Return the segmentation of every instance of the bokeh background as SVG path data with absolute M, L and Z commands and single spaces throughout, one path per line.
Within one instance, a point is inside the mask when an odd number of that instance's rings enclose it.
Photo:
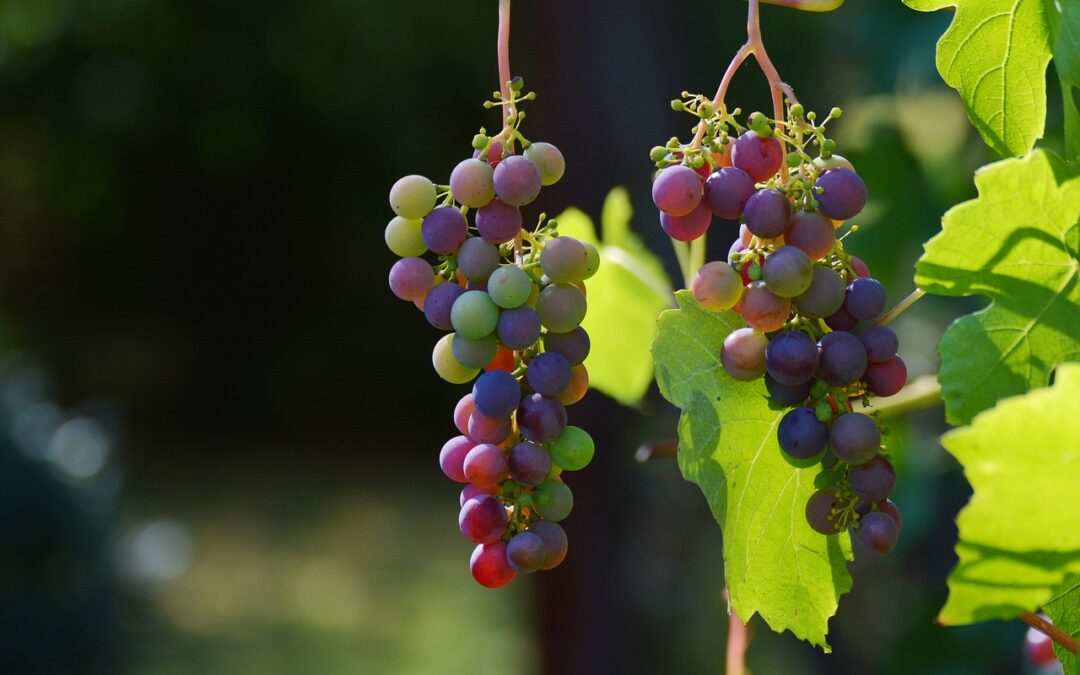
M 592 392 L 572 415 L 600 441 L 597 460 L 571 482 L 578 504 L 566 523 L 572 546 L 565 566 L 495 593 L 476 586 L 467 571 L 470 546 L 456 531 L 457 488 L 442 477 L 435 460 L 461 389 L 439 382 L 429 366 L 435 331 L 385 287 L 392 254 L 383 247 L 387 189 L 400 174 L 448 175 L 479 127 L 498 123 L 480 104 L 495 86 L 496 0 L 305 0 L 0 0 L 0 348 L 0 673 L 130 673 L 134 675 L 704 673 L 722 673 L 726 626 L 720 536 L 701 495 L 669 459 L 635 462 L 638 445 L 674 437 L 675 412 L 653 392 L 634 410 Z M 609 188 L 626 185 L 636 205 L 635 229 L 676 269 L 649 202 L 649 148 L 688 126 L 667 104 L 683 90 L 710 92 L 743 36 L 745 2 L 516 0 L 512 67 L 541 97 L 529 107 L 528 136 L 557 143 L 568 159 L 568 173 L 537 205 L 552 214 L 573 204 L 596 216 Z M 811 109 L 845 108 L 835 137 L 869 184 L 872 198 L 853 246 L 899 300 L 912 289 L 912 266 L 947 206 L 973 196 L 972 170 L 991 159 L 967 123 L 961 103 L 936 76 L 932 50 L 949 16 L 917 14 L 894 1 L 849 3 L 830 15 L 762 7 L 765 36 L 775 63 Z M 831 656 L 753 621 L 749 663 L 756 673 L 1021 673 L 1024 625 L 1000 623 L 953 629 L 934 625 L 953 558 L 954 516 L 970 494 L 957 466 L 934 441 L 944 427 L 940 408 L 912 415 L 895 432 L 905 533 L 894 555 L 852 564 L 856 583 L 831 625 Z M 935 371 L 935 343 L 949 320 L 980 303 L 927 298 L 896 322 L 913 375 Z M 747 110 L 768 108 L 767 88 L 753 65 L 737 75 L 729 99 Z M 720 256 L 735 232 L 717 232 L 711 242 Z

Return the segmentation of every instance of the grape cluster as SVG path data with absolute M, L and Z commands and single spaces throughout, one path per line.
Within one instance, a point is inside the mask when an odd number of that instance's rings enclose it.
M 787 410 L 777 428 L 778 443 L 790 462 L 800 466 L 822 465 L 815 492 L 805 507 L 810 527 L 825 535 L 848 529 L 872 552 L 887 553 L 895 546 L 901 522 L 899 512 L 889 497 L 896 481 L 893 466 L 882 453 L 882 433 L 874 417 L 854 410 L 853 401 L 895 395 L 908 378 L 895 333 L 885 325 L 869 325 L 885 310 L 886 292 L 861 260 L 848 254 L 836 231 L 865 207 L 866 186 L 847 159 L 833 153 L 835 142 L 825 136 L 826 123 L 842 114 L 835 108 L 821 124 L 798 104 L 789 105 L 787 120 L 772 120 L 757 112 L 749 116 L 747 128 L 736 123 L 735 112 L 715 111 L 704 97 L 687 95 L 672 104 L 697 116 L 704 131 L 691 145 L 674 140 L 653 150 L 651 157 L 659 168 L 651 191 L 664 229 L 673 239 L 689 241 L 705 235 L 713 216 L 743 222 L 726 260 L 703 264 L 690 285 L 697 304 L 710 311 L 735 310 L 748 324 L 725 337 L 720 357 L 724 370 L 735 380 L 748 381 L 763 377 L 772 406 Z
M 560 474 L 585 468 L 594 455 L 594 441 L 581 427 L 568 426 L 566 407 L 580 401 L 588 389 L 588 374 L 583 363 L 590 350 L 589 336 L 581 326 L 587 307 L 585 281 L 597 271 L 600 253 L 591 244 L 557 234 L 557 223 L 541 214 L 537 228 L 524 229 L 521 209 L 564 175 L 563 154 L 552 144 L 526 141 L 519 129 L 525 113 L 516 111 L 516 104 L 535 95 L 521 95 L 521 80 L 511 81 L 509 100 L 498 95 L 487 106 L 514 105 L 503 132 L 490 138 L 483 129 L 473 140 L 473 156 L 458 163 L 446 186 L 415 175 L 399 179 L 390 191 L 390 203 L 396 215 L 386 228 L 386 243 L 401 259 L 391 268 L 389 282 L 393 294 L 418 306 L 432 326 L 447 333 L 434 345 L 433 367 L 446 382 L 474 385 L 458 403 L 452 419 L 460 434 L 445 443 L 438 458 L 444 475 L 461 484 L 459 526 L 464 537 L 477 544 L 471 558 L 471 571 L 478 583 L 495 589 L 509 583 L 518 574 L 554 568 L 566 557 L 567 537 L 559 523 L 569 515 L 574 499 Z M 517 142 L 524 148 L 521 154 L 513 153 Z

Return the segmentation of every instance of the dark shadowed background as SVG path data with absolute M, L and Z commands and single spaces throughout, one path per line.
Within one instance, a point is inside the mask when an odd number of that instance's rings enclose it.
M 436 459 L 462 388 L 440 382 L 429 365 L 436 334 L 411 305 L 393 299 L 385 283 L 393 256 L 383 245 L 388 186 L 404 173 L 446 177 L 480 126 L 498 123 L 480 104 L 496 86 L 496 0 L 303 0 L 0 0 L 0 347 L 0 672 L 15 674 L 434 674 L 721 673 L 726 629 L 720 534 L 697 488 L 681 479 L 673 460 L 634 461 L 640 443 L 674 437 L 675 412 L 652 391 L 639 410 L 622 407 L 594 391 L 570 415 L 598 439 L 598 459 L 570 482 L 576 498 L 567 564 L 495 592 L 478 587 L 467 572 L 470 547 L 456 531 L 458 489 L 441 475 Z M 745 2 L 517 0 L 514 4 L 512 67 L 540 97 L 528 107 L 527 136 L 556 143 L 568 159 L 568 173 L 537 205 L 552 214 L 573 204 L 596 216 L 609 188 L 626 185 L 637 209 L 633 227 L 676 269 L 649 200 L 649 148 L 688 126 L 667 104 L 684 89 L 710 93 L 744 35 Z M 911 13 L 899 1 L 853 2 L 822 16 L 764 6 L 761 19 L 773 60 L 810 109 L 845 108 L 836 139 L 868 183 L 872 198 L 853 246 L 899 300 L 912 289 L 912 265 L 947 206 L 973 196 L 971 172 L 990 159 L 933 68 L 933 48 L 949 17 Z M 969 491 L 955 464 L 935 443 L 944 423 L 937 409 L 912 416 L 890 442 L 900 462 L 904 534 L 892 556 L 853 563 L 855 590 L 841 600 L 829 656 L 753 620 L 749 664 L 756 673 L 1020 673 L 1024 627 L 1018 623 L 942 629 L 933 623 L 953 560 L 954 517 Z M 951 318 L 978 305 L 930 298 L 897 321 L 912 374 L 934 372 L 936 340 Z M 729 100 L 749 111 L 768 107 L 767 88 L 754 65 L 738 73 Z M 710 248 L 725 252 L 735 232 L 717 232 Z

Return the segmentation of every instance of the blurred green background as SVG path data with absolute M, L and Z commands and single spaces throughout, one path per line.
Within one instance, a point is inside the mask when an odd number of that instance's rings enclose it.
M 565 566 L 494 593 L 476 586 L 467 572 L 470 547 L 456 531 L 458 488 L 442 477 L 435 460 L 462 389 L 439 382 L 428 360 L 436 335 L 411 306 L 394 300 L 384 282 L 393 257 L 382 243 L 389 185 L 403 173 L 447 176 L 480 126 L 498 123 L 480 104 L 495 86 L 496 0 L 305 0 L 0 0 L 0 343 L 7 353 L 0 368 L 0 673 L 281 674 L 720 673 L 726 627 L 720 536 L 702 497 L 669 460 L 634 462 L 640 443 L 674 437 L 675 412 L 654 393 L 635 411 L 593 392 L 571 415 L 598 438 L 598 459 L 572 482 L 578 506 L 567 522 L 571 554 Z M 636 204 L 635 229 L 676 269 L 649 200 L 649 147 L 686 131 L 687 121 L 667 106 L 683 90 L 710 92 L 744 35 L 745 2 L 517 0 L 514 4 L 513 70 L 541 95 L 529 108 L 526 135 L 558 144 L 568 160 L 568 175 L 537 204 L 551 214 L 573 204 L 596 216 L 609 188 L 626 185 Z M 991 159 L 933 68 L 933 50 L 949 16 L 917 14 L 894 1 L 850 3 L 821 16 L 766 6 L 761 17 L 773 60 L 810 109 L 845 108 L 836 139 L 869 184 L 872 199 L 850 244 L 899 300 L 912 289 L 912 265 L 947 207 L 973 195 L 972 171 Z M 890 443 L 902 465 L 897 501 L 905 512 L 904 536 L 892 556 L 854 563 L 855 590 L 841 600 L 827 656 L 754 620 L 749 664 L 756 673 L 1021 673 L 1023 625 L 998 623 L 958 629 L 934 626 L 953 558 L 954 516 L 969 496 L 965 481 L 934 439 L 944 429 L 941 410 L 930 410 L 900 423 Z M 936 370 L 935 343 L 951 318 L 979 303 L 927 298 L 896 323 L 913 376 Z M 729 99 L 747 111 L 769 106 L 764 80 L 750 65 L 737 75 Z M 716 224 L 709 249 L 722 256 L 736 232 Z

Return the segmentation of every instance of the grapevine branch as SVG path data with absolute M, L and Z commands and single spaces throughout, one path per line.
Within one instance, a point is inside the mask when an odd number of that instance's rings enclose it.
M 726 675 L 746 675 L 746 652 L 749 645 L 749 633 L 747 627 L 733 610 L 729 610 L 729 628 L 726 655 Z
M 511 102 L 502 107 L 504 128 L 509 126 L 509 119 L 511 115 L 516 113 L 516 107 L 512 101 L 510 86 L 511 75 L 509 55 L 510 23 L 510 6 L 511 0 L 499 0 L 499 22 L 497 52 L 498 56 L 499 90 L 503 101 Z

